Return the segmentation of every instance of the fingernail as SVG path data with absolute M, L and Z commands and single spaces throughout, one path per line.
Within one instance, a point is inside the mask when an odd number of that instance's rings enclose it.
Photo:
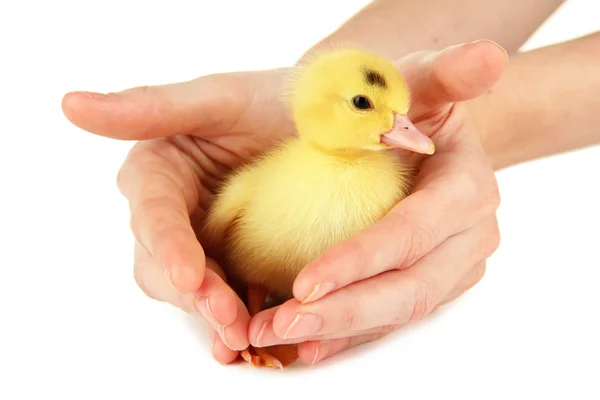
M 165 273 L 167 281 L 172 288 L 179 293 L 179 291 L 174 285 L 171 278 L 171 272 L 169 269 L 165 268 Z
M 441 55 L 443 55 L 457 51 L 463 50 L 480 42 L 484 40 L 482 39 L 479 40 L 471 42 L 467 42 L 461 43 L 446 47 L 438 52 L 435 58 L 436 59 Z
M 437 53 L 434 57 L 434 62 L 440 55 L 453 52 L 454 51 L 461 49 L 466 46 L 470 44 L 471 43 L 462 43 L 454 45 L 445 48 L 437 52 Z
M 220 326 L 219 325 L 218 332 L 219 330 L 219 335 L 221 338 L 221 339 L 226 346 L 232 350 L 235 350 L 229 344 L 226 337 L 226 333 L 225 331 L 226 327 Z
M 435 145 L 432 143 L 431 143 L 428 148 L 426 154 L 431 155 L 435 153 Z
M 256 343 L 256 347 L 261 347 L 261 341 L 263 337 L 263 335 L 270 321 L 266 321 L 262 326 L 257 336 Z
M 196 299 L 195 303 L 197 311 L 206 319 L 216 328 L 220 328 L 223 327 L 216 319 L 213 314 L 210 305 L 210 298 L 203 296 Z
M 219 331 L 219 336 L 225 345 L 225 346 L 229 347 L 229 349 L 234 351 L 238 350 L 238 351 L 242 349 L 236 349 L 232 347 L 227 339 L 227 335 L 225 330 L 228 328 L 225 326 L 219 326 L 217 329 L 218 333 Z
M 211 336 L 210 348 L 211 354 L 214 352 L 214 348 L 216 340 L 217 333 L 215 332 L 213 332 L 213 334 Z
M 322 342 L 317 346 L 315 350 L 315 354 L 311 363 L 312 364 L 314 364 L 322 359 L 328 354 L 329 348 L 329 343 L 325 342 Z
M 302 301 L 302 305 L 309 302 L 314 301 L 324 296 L 333 290 L 335 286 L 335 284 L 331 282 L 323 282 L 316 285 L 312 292 Z
M 282 337 L 284 339 L 294 338 L 311 335 L 317 332 L 321 325 L 321 317 L 317 315 L 313 314 L 300 314 L 296 316 L 296 317 L 285 331 Z
M 487 39 L 480 39 L 473 42 L 471 43 L 475 44 L 483 42 L 487 42 L 493 44 L 504 52 L 507 61 L 509 58 L 509 56 L 506 50 L 499 44 L 491 40 Z
M 103 93 L 92 92 L 82 91 L 77 91 L 72 93 L 82 95 L 87 97 L 91 99 L 103 99 L 108 97 L 108 95 Z
M 315 354 L 311 362 L 311 364 L 315 364 L 318 361 L 319 353 L 321 345 L 318 345 L 315 350 Z

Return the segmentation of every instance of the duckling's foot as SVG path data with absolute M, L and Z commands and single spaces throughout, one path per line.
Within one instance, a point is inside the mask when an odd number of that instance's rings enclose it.
M 281 370 L 298 360 L 297 345 L 278 345 L 262 348 L 256 348 L 250 345 L 246 350 L 242 351 L 241 355 L 244 360 L 255 367 L 266 367 L 277 368 Z
M 254 317 L 257 314 L 264 309 L 265 301 L 268 295 L 268 290 L 260 285 L 249 284 L 247 290 L 247 305 L 250 317 Z
M 279 345 L 261 348 L 250 346 L 241 353 L 242 358 L 250 364 L 256 367 L 267 367 L 282 369 L 298 360 L 297 345 L 292 345 Z M 249 285 L 247 293 L 248 295 L 247 300 L 248 310 L 251 317 L 257 314 L 264 309 L 265 300 L 268 295 L 268 291 L 264 287 L 257 285 Z

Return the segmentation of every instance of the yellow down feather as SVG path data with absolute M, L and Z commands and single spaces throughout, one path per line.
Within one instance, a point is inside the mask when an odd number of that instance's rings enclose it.
M 410 105 L 410 93 L 401 75 L 390 62 L 373 54 L 354 48 L 343 48 L 317 54 L 297 70 L 291 81 L 293 85 L 288 95 L 298 135 L 278 145 L 250 163 L 234 171 L 223 184 L 217 194 L 206 219 L 204 236 L 208 238 L 213 249 L 219 249 L 219 260 L 229 277 L 247 284 L 262 284 L 274 295 L 282 300 L 291 298 L 293 282 L 300 270 L 329 247 L 346 239 L 376 222 L 409 193 L 412 179 L 410 170 L 389 147 L 380 142 L 380 135 L 393 127 L 393 112 L 406 114 Z M 366 111 L 353 106 L 354 96 L 366 96 L 374 108 Z M 364 78 L 375 71 L 385 84 L 374 85 Z

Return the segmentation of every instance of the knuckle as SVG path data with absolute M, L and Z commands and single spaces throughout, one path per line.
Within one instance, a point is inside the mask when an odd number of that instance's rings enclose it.
M 385 334 L 390 333 L 398 329 L 400 325 L 398 324 L 387 324 L 389 325 L 385 325 L 380 328 L 380 334 Z
M 430 251 L 436 241 L 437 234 L 435 229 L 425 222 L 417 218 L 413 218 L 406 212 L 401 213 L 394 210 L 396 223 L 391 229 L 395 244 L 394 249 L 393 259 L 397 261 L 396 269 L 401 270 L 409 267 L 423 255 Z
M 336 352 L 328 354 L 331 356 L 338 352 L 342 350 L 351 348 L 357 345 L 357 337 L 353 337 L 352 336 L 348 337 L 339 339 L 340 341 L 340 347 L 339 345 L 340 350 Z
M 491 256 L 499 247 L 501 242 L 501 238 L 499 226 L 497 219 L 493 218 L 490 229 L 490 233 L 487 237 L 485 248 L 485 258 Z
M 351 279 L 350 282 L 356 281 L 368 277 L 370 268 L 374 264 L 369 259 L 369 254 L 371 254 L 361 241 L 357 239 L 349 243 L 353 244 L 349 247 L 350 251 L 345 252 L 346 255 L 352 257 L 347 260 L 348 263 L 353 266 L 353 270 L 348 274 Z
M 120 168 L 119 169 L 116 178 L 116 185 L 121 194 L 127 197 L 128 193 L 128 187 L 131 186 L 130 176 L 131 176 L 136 164 L 138 163 L 138 155 L 140 146 L 139 142 L 132 147 Z
M 137 237 L 142 236 L 142 232 L 150 228 L 154 237 L 166 235 L 166 230 L 170 230 L 174 221 L 178 220 L 178 216 L 174 214 L 173 207 L 169 208 L 172 204 L 172 200 L 165 196 L 159 196 L 150 198 L 143 200 L 133 207 L 131 213 L 131 229 Z M 173 210 L 168 212 L 166 210 Z
M 173 145 L 173 142 L 168 142 L 164 140 L 150 140 L 144 143 L 145 147 L 145 151 L 143 153 L 145 163 L 150 166 L 156 166 L 157 162 L 164 162 L 167 164 L 171 164 L 175 160 L 180 159 L 178 157 L 181 153 L 177 146 Z M 165 171 L 162 167 L 159 172 L 163 172 Z M 173 178 L 171 175 L 169 178 Z
M 412 253 L 411 238 L 411 222 L 406 211 L 400 212 L 397 208 L 393 208 L 391 212 L 394 216 L 395 224 L 391 227 L 390 231 L 392 235 L 394 244 L 390 258 L 397 264 L 395 269 L 402 269 L 410 265 L 408 257 Z
M 474 268 L 470 270 L 467 276 L 461 281 L 460 286 L 460 293 L 458 293 L 449 300 L 451 301 L 472 288 L 476 285 L 482 280 L 485 275 L 486 271 L 486 266 L 485 262 L 480 262 L 482 263 L 477 264 Z
M 117 188 L 122 195 L 125 196 L 126 194 L 126 177 L 125 179 L 127 165 L 127 161 L 125 161 L 125 162 L 119 169 L 116 178 L 116 184 Z
M 167 262 L 165 253 L 169 253 L 169 247 L 175 252 L 181 251 L 181 244 L 184 243 L 183 237 L 184 236 L 180 229 L 167 226 L 162 226 L 152 231 L 152 232 L 148 237 L 147 241 L 153 255 L 163 262 Z
M 478 264 L 474 270 L 473 273 L 473 285 L 477 284 L 478 283 L 482 280 L 485 275 L 486 271 L 486 264 L 487 263 L 483 262 L 479 264 Z
M 367 251 L 364 244 L 357 237 L 350 237 L 347 242 L 341 243 L 333 246 L 324 251 L 319 258 L 319 265 L 327 266 L 331 269 L 326 273 L 334 275 L 341 285 L 345 284 L 363 279 L 369 276 L 369 270 L 373 264 L 370 259 L 372 252 Z
M 476 198 L 480 196 L 481 185 L 478 176 L 470 171 L 463 171 L 457 175 L 457 182 L 455 183 L 458 188 L 460 188 L 460 196 L 464 198 Z
M 141 219 L 145 219 L 148 215 L 153 215 L 161 208 L 169 205 L 168 199 L 163 197 L 158 196 L 156 197 L 149 197 L 142 200 L 135 205 L 132 210 L 132 217 L 135 217 L 136 221 L 140 221 Z
M 490 177 L 483 180 L 479 187 L 477 195 L 476 194 L 475 208 L 480 214 L 484 215 L 496 212 L 500 205 L 501 201 L 499 187 L 496 179 L 494 175 L 491 175 Z
M 139 204 L 131 206 L 131 210 L 130 227 L 134 235 L 139 241 L 143 242 L 143 236 L 144 228 L 146 224 L 146 220 L 145 216 L 147 213 L 146 208 L 147 206 L 143 203 L 139 203 Z M 147 246 L 147 242 L 143 244 Z
M 470 199 L 469 203 L 476 210 L 482 214 L 488 214 L 497 210 L 500 205 L 500 196 L 499 189 L 495 175 L 486 171 L 483 175 L 480 173 L 474 173 L 470 171 L 464 171 L 456 175 L 454 184 L 460 189 L 459 194 L 461 199 Z
M 345 308 L 340 315 L 341 327 L 343 331 L 351 331 L 356 329 L 359 323 L 358 315 L 356 309 L 352 308 Z
M 499 188 L 496 180 L 493 179 L 483 187 L 486 189 L 482 191 L 481 201 L 480 205 L 484 212 L 490 213 L 496 211 L 499 207 L 501 202 L 501 198 Z
M 408 251 L 401 268 L 405 268 L 410 266 L 422 256 L 430 251 L 436 241 L 436 234 L 434 229 L 430 226 L 424 223 L 415 223 L 411 229 L 411 233 L 409 236 Z
M 136 143 L 131 149 L 117 173 L 116 180 L 116 185 L 119 191 L 126 197 L 130 197 L 131 192 L 136 189 L 145 188 L 145 185 L 154 185 L 155 180 L 148 180 L 147 178 L 150 172 L 155 176 L 162 175 L 169 178 L 173 177 L 165 172 L 165 168 L 157 168 L 158 161 L 162 160 L 166 160 L 166 155 L 160 154 L 170 151 L 170 147 L 157 140 L 148 140 L 150 141 Z
M 436 285 L 430 282 L 419 280 L 414 283 L 413 287 L 412 308 L 408 322 L 411 323 L 420 320 L 431 313 L 439 303 L 442 298 L 441 294 Z
M 137 86 L 126 89 L 121 92 L 123 93 L 127 93 L 134 94 L 145 93 L 152 89 L 154 87 L 147 85 L 140 85 L 142 86 Z
M 350 348 L 371 342 L 376 341 L 386 336 L 389 332 L 386 333 L 384 332 L 374 334 L 361 336 L 355 336 L 348 339 L 350 339 L 346 344 L 345 348 Z
M 476 240 L 468 252 L 469 260 L 474 263 L 484 260 L 491 256 L 496 251 L 500 245 L 500 234 L 498 222 L 495 216 L 494 217 L 479 224 L 479 225 L 473 233 L 478 235 Z

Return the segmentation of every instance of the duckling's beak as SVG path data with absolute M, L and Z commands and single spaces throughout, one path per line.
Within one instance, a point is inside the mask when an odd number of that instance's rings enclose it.
M 391 130 L 386 133 L 381 135 L 381 143 L 394 147 L 400 148 L 422 154 L 433 154 L 435 151 L 435 147 L 431 139 L 416 128 L 415 126 L 406 116 L 395 113 L 394 116 L 394 122 Z

